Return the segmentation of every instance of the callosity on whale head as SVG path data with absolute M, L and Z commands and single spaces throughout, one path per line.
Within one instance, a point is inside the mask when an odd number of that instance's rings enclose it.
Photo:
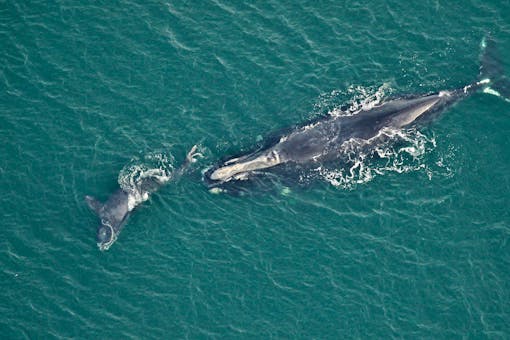
M 106 224 L 102 224 L 98 227 L 97 234 L 97 245 L 101 251 L 108 250 L 112 244 L 116 241 L 116 234 L 111 226 Z
M 279 154 L 275 149 L 271 149 L 259 154 L 255 154 L 254 156 L 246 157 L 238 160 L 226 162 L 226 163 L 215 170 L 209 176 L 211 180 L 224 182 L 236 178 L 242 177 L 242 175 L 255 170 L 260 170 L 275 166 L 281 163 L 281 159 Z

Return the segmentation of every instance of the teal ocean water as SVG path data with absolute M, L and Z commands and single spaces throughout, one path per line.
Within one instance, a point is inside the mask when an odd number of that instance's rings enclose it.
M 401 131 L 397 143 L 383 146 L 376 157 L 359 158 L 353 167 L 314 173 L 310 183 L 239 196 L 209 193 L 201 173 L 222 158 L 248 150 L 270 133 L 341 109 L 343 105 L 370 105 L 390 96 L 459 88 L 477 79 L 481 38 L 491 31 L 510 75 L 510 3 L 506 1 L 266 1 L 262 2 L 210 1 L 112 1 L 35 1 L 0 1 L 0 336 L 4 338 L 509 338 L 510 310 L 510 103 L 480 92 L 462 101 L 431 124 L 417 130 Z M 180 181 L 172 181 L 136 209 L 114 245 L 102 253 L 96 246 L 97 217 L 88 209 L 83 196 L 92 194 L 102 200 L 142 169 L 179 167 L 189 149 L 198 142 L 203 156 Z

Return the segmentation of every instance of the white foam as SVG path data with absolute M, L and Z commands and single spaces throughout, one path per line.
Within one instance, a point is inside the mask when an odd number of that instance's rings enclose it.
M 329 115 L 334 117 L 345 116 L 351 116 L 363 111 L 367 111 L 379 105 L 386 94 L 391 89 L 388 83 L 384 83 L 375 91 L 371 88 L 360 86 L 351 86 L 347 89 L 347 93 L 351 96 L 350 105 L 345 111 L 338 107 L 331 109 L 328 113 Z M 338 95 L 340 91 L 333 91 L 330 95 Z
M 342 153 L 337 165 L 320 166 L 300 175 L 300 181 L 305 182 L 318 177 L 337 187 L 350 189 L 357 185 L 369 182 L 378 176 L 393 172 L 400 173 L 417 172 L 424 172 L 430 180 L 434 174 L 445 174 L 449 176 L 453 171 L 446 166 L 447 162 L 441 161 L 436 162 L 430 161 L 429 156 L 436 147 L 436 138 L 424 135 L 415 129 L 399 130 L 386 129 L 382 131 L 375 137 L 368 141 L 352 139 L 344 143 L 341 147 Z M 369 110 L 383 103 L 386 96 L 393 92 L 388 84 L 384 84 L 377 89 L 358 86 L 351 86 L 346 92 L 336 91 L 322 95 L 319 102 L 315 106 L 317 111 L 322 111 L 326 108 L 328 114 L 334 117 L 355 115 L 364 110 Z M 443 91 L 439 96 L 451 96 L 451 92 Z M 341 105 L 348 99 L 348 106 Z M 486 84 L 488 80 L 481 80 L 482 84 Z
M 349 189 L 356 185 L 363 184 L 371 181 L 377 176 L 390 172 L 405 173 L 416 171 L 425 171 L 430 179 L 434 171 L 430 170 L 423 159 L 425 154 L 433 149 L 436 145 L 435 139 L 426 136 L 415 130 L 397 130 L 385 129 L 377 136 L 368 142 L 378 146 L 370 147 L 365 146 L 367 142 L 353 139 L 347 142 L 342 146 L 347 160 L 347 166 L 339 164 L 338 169 L 326 169 L 322 167 L 318 167 L 315 171 L 321 177 L 334 186 Z
M 123 190 L 128 193 L 128 210 L 133 210 L 136 206 L 149 199 L 150 194 L 160 186 L 165 184 L 173 178 L 173 168 L 172 164 L 173 158 L 161 153 L 151 153 L 143 157 L 143 159 L 136 158 L 132 159 L 130 163 L 123 168 L 119 174 L 118 183 Z M 155 186 L 151 186 L 150 181 L 154 181 Z
M 128 198 L 128 210 L 131 211 L 140 203 L 142 203 L 138 200 L 137 200 L 136 196 L 132 195 L 129 195 Z

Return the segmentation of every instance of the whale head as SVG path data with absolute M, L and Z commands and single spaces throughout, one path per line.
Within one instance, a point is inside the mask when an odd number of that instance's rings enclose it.
M 210 179 L 214 181 L 227 181 L 238 178 L 245 178 L 245 175 L 253 171 L 264 169 L 275 166 L 283 162 L 279 154 L 276 150 L 271 149 L 260 153 L 240 159 L 236 159 L 228 161 L 222 166 L 213 171 L 210 175 Z
M 97 236 L 97 244 L 99 248 L 101 251 L 108 250 L 111 245 L 115 242 L 116 238 L 116 234 L 111 226 L 103 223 L 98 227 Z

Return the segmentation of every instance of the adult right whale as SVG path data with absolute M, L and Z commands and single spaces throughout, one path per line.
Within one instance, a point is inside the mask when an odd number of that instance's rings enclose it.
M 510 80 L 503 75 L 503 70 L 495 48 L 495 44 L 493 39 L 487 37 L 482 40 L 482 54 L 479 80 L 461 88 L 420 95 L 407 96 L 386 101 L 367 110 L 361 110 L 352 115 L 336 116 L 329 116 L 304 125 L 287 134 L 280 135 L 276 141 L 258 150 L 225 161 L 209 169 L 205 174 L 205 179 L 210 188 L 223 189 L 241 180 L 247 180 L 269 174 L 284 165 L 294 164 L 298 165 L 320 163 L 337 159 L 349 141 L 355 140 L 366 148 L 372 148 L 378 145 L 382 131 L 386 129 L 401 129 L 428 120 L 460 100 L 480 90 L 484 92 L 502 97 L 509 102 L 510 90 Z

